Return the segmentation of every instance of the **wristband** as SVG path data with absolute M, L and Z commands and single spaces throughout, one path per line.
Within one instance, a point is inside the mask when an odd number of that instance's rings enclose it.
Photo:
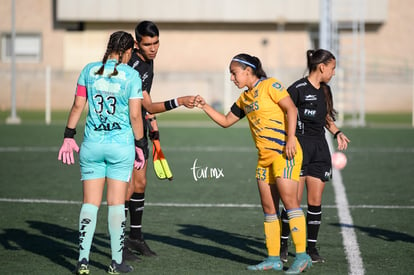
M 157 120 L 156 119 L 155 115 L 154 117 L 153 117 L 146 119 L 150 122 Z
M 142 149 L 148 144 L 146 139 L 144 138 L 142 138 L 138 140 L 135 139 L 135 146 Z
M 179 107 L 178 101 L 176 97 L 175 99 L 172 99 L 164 102 L 164 104 L 166 111 Z
M 337 139 L 337 136 L 341 133 L 343 132 L 339 130 L 334 134 L 334 139 Z
M 64 137 L 65 138 L 74 138 L 74 136 L 76 133 L 76 128 L 72 128 L 74 129 L 66 127 L 65 126 Z
M 143 151 L 144 157 L 146 159 L 148 159 L 149 154 L 148 141 L 146 138 L 142 138 L 138 140 L 135 139 L 135 146 Z
M 159 140 L 159 133 L 158 129 L 157 131 L 151 131 L 153 130 L 149 131 L 149 137 L 151 141 L 155 140 Z

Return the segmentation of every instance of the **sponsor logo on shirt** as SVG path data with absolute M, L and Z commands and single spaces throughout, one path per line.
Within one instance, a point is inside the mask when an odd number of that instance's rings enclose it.
M 134 62 L 132 66 L 133 69 L 134 67 L 134 69 L 139 65 L 140 61 L 138 60 Z
M 308 117 L 315 117 L 316 113 L 316 110 L 305 109 L 304 111 L 304 115 Z
M 97 131 L 105 131 L 120 130 L 121 128 L 120 124 L 118 122 L 108 123 L 107 121 L 107 117 L 100 115 L 99 114 L 99 118 L 101 122 L 100 125 L 98 125 L 94 124 L 94 130 Z
M 307 86 L 307 83 L 305 82 L 303 82 L 299 84 L 295 87 L 298 88 L 299 88 L 303 86 Z
M 149 77 L 148 72 L 146 72 L 141 76 L 142 82 L 145 82 L 148 77 Z
M 317 100 L 317 96 L 315 95 L 306 95 L 305 97 L 305 101 L 316 101 Z
M 245 106 L 244 109 L 245 114 L 247 114 L 253 111 L 255 111 L 259 109 L 259 105 L 257 101 L 254 102 L 250 104 Z

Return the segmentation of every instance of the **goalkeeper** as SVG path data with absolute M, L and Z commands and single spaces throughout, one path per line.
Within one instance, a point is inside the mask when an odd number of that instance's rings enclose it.
M 128 273 L 134 269 L 123 261 L 122 250 L 124 243 L 125 220 L 124 211 L 124 200 L 133 165 L 138 169 L 142 169 L 144 165 L 143 146 L 143 127 L 140 115 L 142 98 L 141 81 L 138 73 L 125 64 L 130 58 L 134 43 L 133 35 L 119 30 L 111 35 L 102 62 L 93 62 L 84 67 L 78 79 L 74 102 L 70 112 L 64 134 L 64 140 L 59 152 L 58 159 L 69 165 L 74 163 L 73 151 L 79 152 L 79 148 L 74 138 L 76 126 L 87 103 L 89 110 L 86 122 L 84 137 L 80 152 L 81 179 L 83 183 L 83 202 L 79 217 L 79 256 L 75 274 L 89 274 L 89 256 L 97 222 L 97 213 L 102 200 L 105 183 L 107 181 L 108 225 L 110 236 L 112 260 L 108 270 L 110 274 Z

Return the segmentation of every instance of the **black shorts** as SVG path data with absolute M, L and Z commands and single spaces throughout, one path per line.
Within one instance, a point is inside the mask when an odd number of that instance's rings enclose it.
M 297 138 L 301 145 L 303 152 L 303 160 L 301 172 L 300 176 L 310 176 L 315 177 L 320 179 L 324 182 L 330 180 L 332 176 L 332 167 L 331 156 L 327 142 L 324 136 L 316 137 L 310 137 L 298 136 Z

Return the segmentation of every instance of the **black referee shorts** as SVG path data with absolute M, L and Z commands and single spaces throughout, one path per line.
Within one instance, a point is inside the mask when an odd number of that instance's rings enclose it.
M 330 180 L 332 175 L 332 167 L 331 156 L 327 142 L 324 136 L 315 137 L 311 137 L 297 136 L 299 142 L 300 142 L 303 152 L 303 160 L 301 172 L 300 176 L 310 176 L 315 177 L 320 179 L 324 182 Z

